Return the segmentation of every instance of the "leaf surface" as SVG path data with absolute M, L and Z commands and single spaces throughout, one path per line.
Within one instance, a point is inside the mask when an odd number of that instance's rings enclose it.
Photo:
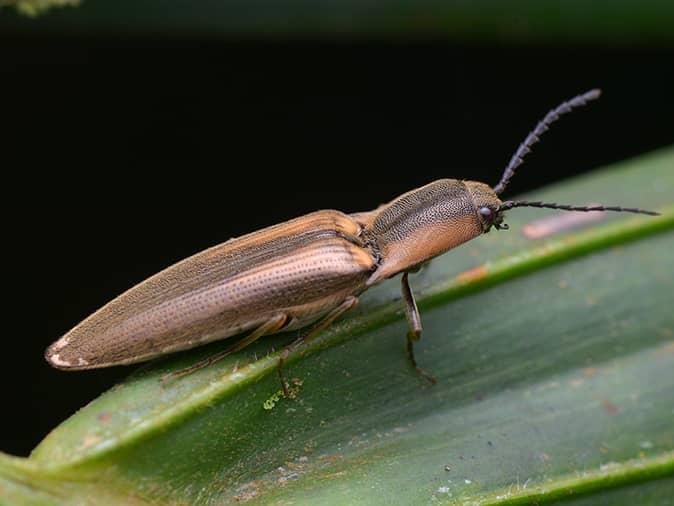
M 642 497 L 653 503 L 672 495 L 674 477 L 674 314 L 672 307 L 674 260 L 674 149 L 670 148 L 535 192 L 529 198 L 578 204 L 596 202 L 653 208 L 662 212 L 660 218 L 610 214 L 579 229 L 532 241 L 522 233 L 526 225 L 555 213 L 531 209 L 512 210 L 507 217 L 510 232 L 493 232 L 448 253 L 411 278 L 422 314 L 424 334 L 416 349 L 419 364 L 437 377 L 438 385 L 430 386 L 409 367 L 404 352 L 405 320 L 397 278 L 364 293 L 360 307 L 291 358 L 286 372 L 295 380 L 295 399 L 275 398 L 279 386 L 275 371 L 278 349 L 294 336 L 287 334 L 263 340 L 240 354 L 164 386 L 159 377 L 229 344 L 220 343 L 148 365 L 79 411 L 56 429 L 25 460 L 0 455 L 0 491 L 29 504 L 113 503 L 224 504 L 246 501 L 252 504 L 520 504 L 551 502 L 571 497 L 578 503 L 627 504 Z

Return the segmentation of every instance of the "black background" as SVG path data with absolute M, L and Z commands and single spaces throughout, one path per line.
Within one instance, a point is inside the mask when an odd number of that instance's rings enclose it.
M 595 86 L 604 89 L 603 100 L 561 121 L 536 149 L 509 188 L 509 195 L 673 143 L 674 51 L 625 47 L 480 45 L 440 41 L 278 42 L 96 37 L 0 35 L 0 73 L 2 149 L 5 285 L 2 382 L 4 393 L 0 450 L 25 456 L 51 428 L 127 374 L 133 367 L 75 373 L 52 370 L 42 359 L 43 348 L 118 293 L 176 261 L 218 242 L 319 208 L 353 211 L 370 209 L 404 191 L 441 177 L 476 179 L 494 184 L 515 147 L 551 106 Z M 648 207 L 637 198 L 627 204 Z

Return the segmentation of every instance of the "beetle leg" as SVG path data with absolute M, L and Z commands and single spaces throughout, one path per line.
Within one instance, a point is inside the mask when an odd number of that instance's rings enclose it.
M 276 333 L 288 322 L 289 318 L 287 314 L 283 313 L 274 316 L 251 332 L 251 333 L 236 343 L 222 351 L 206 358 L 186 368 L 173 372 L 167 374 L 162 377 L 163 382 L 183 376 L 208 366 L 220 360 L 233 353 L 237 352 L 246 347 L 265 335 Z
M 410 268 L 405 272 L 409 273 L 423 273 L 430 266 L 431 260 L 427 260 Z
M 407 354 L 410 361 L 413 366 L 420 375 L 427 379 L 430 383 L 434 384 L 438 381 L 432 375 L 417 365 L 414 354 L 413 343 L 421 339 L 422 325 L 420 316 L 414 296 L 409 285 L 408 276 L 409 272 L 404 272 L 401 282 L 402 286 L 402 293 L 405 303 L 405 312 L 410 328 L 407 334 Z
M 354 296 L 349 296 L 337 307 L 328 313 L 325 317 L 320 320 L 305 334 L 298 338 L 286 347 L 280 355 L 277 371 L 283 390 L 284 396 L 288 398 L 289 394 L 287 384 L 284 378 L 283 371 L 283 366 L 290 353 L 313 338 L 318 333 L 327 328 L 343 313 L 356 306 L 358 302 L 358 298 Z
M 406 271 L 408 273 L 413 273 L 418 274 L 418 278 L 425 279 L 429 270 L 430 265 L 432 260 L 427 260 L 423 262 L 414 266 Z

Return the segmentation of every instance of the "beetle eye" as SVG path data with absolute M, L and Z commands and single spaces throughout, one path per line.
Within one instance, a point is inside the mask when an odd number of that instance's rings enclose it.
M 488 207 L 481 207 L 479 210 L 480 215 L 486 220 L 484 221 L 491 221 L 493 218 L 493 210 Z

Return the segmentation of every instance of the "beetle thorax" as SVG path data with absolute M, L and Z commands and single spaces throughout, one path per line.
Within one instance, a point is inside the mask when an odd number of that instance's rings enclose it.
M 481 234 L 483 230 L 480 220 L 477 215 L 472 193 L 464 181 L 449 179 L 442 179 L 402 195 L 382 208 L 366 231 L 376 240 L 383 261 L 368 283 L 373 284 L 396 274 L 410 269 L 452 248 Z

